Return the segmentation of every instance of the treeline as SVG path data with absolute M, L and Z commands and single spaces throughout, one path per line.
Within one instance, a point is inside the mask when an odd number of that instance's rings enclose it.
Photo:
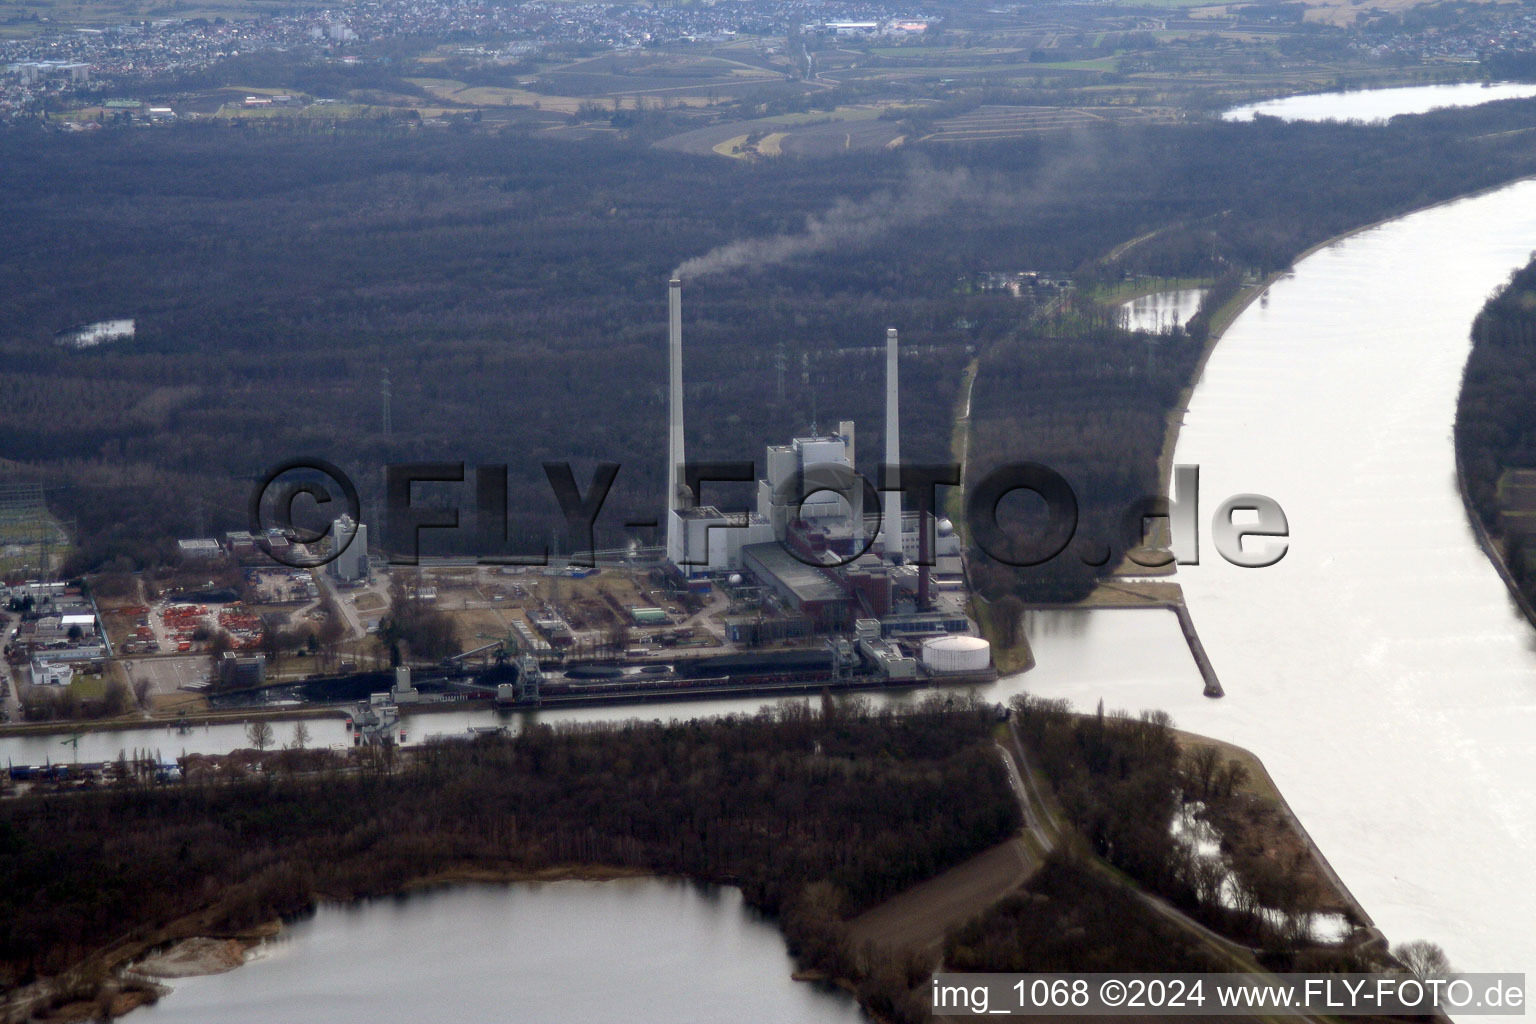
M 1129 887 L 1104 875 L 1070 853 L 1058 851 L 1050 855 L 1038 873 L 1020 891 L 998 902 L 977 918 L 953 932 L 946 941 L 945 962 L 948 969 L 961 972 L 1209 972 L 1227 969 L 1199 940 L 1149 909 Z
M 247 488 L 269 465 L 305 453 L 329 459 L 354 476 L 370 523 L 380 521 L 385 463 L 427 460 L 509 465 L 508 551 L 538 553 L 565 525 L 540 463 L 570 458 L 583 485 L 598 460 L 623 466 L 597 526 L 600 546 L 656 538 L 621 524 L 654 517 L 663 490 L 666 277 L 675 265 L 738 239 L 770 240 L 759 255 L 684 289 L 690 456 L 761 461 L 762 446 L 844 418 L 861 424 L 860 467 L 874 474 L 883 402 L 882 332 L 896 325 L 903 335 L 903 451 L 911 460 L 946 461 L 960 368 L 981 353 L 973 468 L 1026 457 L 1067 474 L 1086 510 L 1082 549 L 1035 573 L 1004 573 L 991 583 L 1030 596 L 1079 594 L 1099 570 L 1083 562 L 1117 541 L 1122 498 L 1152 493 L 1165 416 L 1199 356 L 1196 332 L 1147 340 L 1077 310 L 1071 319 L 1040 317 L 1033 301 L 966 287 L 982 271 L 1045 270 L 1099 282 L 1137 273 L 1218 278 L 1283 268 L 1304 247 L 1356 224 L 1536 170 L 1536 138 L 1516 131 L 1535 104 L 1516 102 L 1368 127 L 1343 125 L 1197 124 L 1043 136 L 995 143 L 747 163 L 690 156 L 607 138 L 573 144 L 525 135 L 252 133 L 191 124 L 159 131 L 0 135 L 7 185 L 0 200 L 9 245 L 0 256 L 0 289 L 10 314 L 0 342 L 0 447 L 7 476 L 40 479 L 81 535 L 76 568 L 163 560 L 166 538 L 244 526 Z M 139 323 L 134 339 L 79 353 L 52 347 L 51 335 L 69 325 L 130 315 Z M 705 498 L 736 509 L 752 503 L 751 488 L 721 485 Z M 466 526 L 474 521 L 472 483 L 454 492 Z M 383 432 L 382 383 L 390 375 L 392 432 Z M 1110 266 L 1103 254 L 1143 235 Z
M 838 199 L 903 188 L 908 170 L 895 158 L 751 168 L 596 141 L 591 147 L 486 137 L 261 137 L 190 127 L 106 138 L 82 148 L 50 136 L 0 139 L 47 166 L 9 176 L 4 215 L 19 245 L 0 258 L 0 289 L 16 311 L 0 344 L 8 370 L 0 384 L 0 451 L 50 486 L 60 511 L 78 520 L 82 566 L 122 556 L 142 565 L 165 557 L 165 538 L 243 526 L 248 488 L 267 466 L 298 454 L 317 453 L 349 471 L 363 495 L 366 520 L 380 520 L 385 463 L 428 459 L 509 465 L 509 551 L 537 553 L 565 526 L 540 463 L 571 458 L 582 486 L 597 460 L 623 466 L 599 524 L 599 544 L 623 544 L 625 520 L 654 518 L 663 486 L 666 276 L 677 263 L 738 237 L 797 233 Z M 877 347 L 894 323 L 914 347 L 905 365 L 906 439 L 914 456 L 942 457 L 955 380 L 969 339 L 956 320 L 994 323 L 1014 310 L 949 294 L 970 261 L 921 253 L 893 267 L 872 247 L 848 246 L 789 270 L 692 281 L 686 295 L 689 446 L 697 458 L 761 460 L 762 446 L 844 418 L 880 423 L 882 361 L 852 348 Z M 48 339 L 63 325 L 124 314 L 139 320 L 134 341 L 89 352 L 61 352 Z M 393 433 L 383 434 L 381 384 L 391 374 Z M 753 496 L 721 488 L 713 500 L 747 506 Z M 457 496 L 471 526 L 474 496 L 469 484 Z
M 857 699 L 814 715 L 803 705 L 786 705 L 757 715 L 665 725 L 531 727 L 520 736 L 432 746 L 404 761 L 373 757 L 352 770 L 236 779 L 194 773 L 185 784 L 9 799 L 0 807 L 0 959 L 7 987 L 71 968 L 111 943 L 148 941 L 184 915 L 206 911 L 204 927 L 236 929 L 305 910 L 318 898 L 343 899 L 394 892 L 412 880 L 464 867 L 529 872 L 562 865 L 610 865 L 740 886 L 750 904 L 780 918 L 795 957 L 806 967 L 857 978 L 859 970 L 843 941 L 841 920 L 986 848 L 1018 828 L 1019 810 L 990 740 L 991 708 L 930 702 L 909 712 L 874 711 Z
M 1074 829 L 1081 834 L 1092 853 L 1219 932 L 1267 950 L 1278 964 L 1311 945 L 1311 922 L 1318 912 L 1342 909 L 1323 884 L 1305 846 L 1275 838 L 1289 829 L 1271 809 L 1259 809 L 1240 792 L 1248 780 L 1248 769 L 1236 759 L 1223 759 L 1208 745 L 1183 753 L 1166 712 L 1149 712 L 1134 718 L 1122 712 L 1075 715 L 1066 702 L 1021 696 L 1013 704 L 1019 734 L 1041 766 Z M 1221 829 L 1223 854 L 1211 857 L 1173 826 L 1181 817 L 1186 829 L 1206 822 Z M 1251 842 L 1245 824 L 1263 824 L 1262 842 Z
M 1140 515 L 1160 489 L 1157 468 L 1170 414 L 1196 371 L 1216 316 L 1250 281 L 1284 268 L 1303 250 L 1344 230 L 1536 170 L 1536 149 L 1527 143 L 1507 146 L 1489 161 L 1484 137 L 1526 121 L 1534 105 L 1521 102 L 1397 119 L 1383 127 L 1288 124 L 1272 120 L 1249 126 L 1223 124 L 1145 134 L 1134 167 L 1118 158 L 1137 133 L 1103 136 L 1095 161 L 1128 177 L 1119 193 L 1141 213 L 1137 229 L 1122 221 L 1122 240 L 1137 239 L 1111 260 L 1111 244 L 1076 266 L 1079 284 L 1109 285 L 1130 275 L 1204 277 L 1217 282 L 1191 322 L 1156 334 L 1133 332 L 1074 298 L 1052 315 L 1023 322 L 983 352 L 973 397 L 972 485 L 998 465 L 1020 461 L 1042 462 L 1066 478 L 1078 499 L 1078 526 L 1067 549 L 1043 565 L 1011 567 L 978 554 L 972 560 L 973 581 L 993 600 L 1011 592 L 1025 600 L 1079 600 L 1139 542 Z M 1047 524 L 1022 505 L 1002 524 L 1026 548 L 1038 548 Z M 1076 182 L 1073 200 L 1110 209 L 1116 198 L 1090 168 Z
M 1536 260 L 1512 275 L 1509 283 L 1487 302 L 1472 326 L 1472 348 L 1463 376 L 1456 415 L 1455 444 L 1463 483 L 1472 511 L 1489 531 L 1503 540 L 1508 568 L 1526 599 L 1536 600 L 1536 475 L 1529 480 L 1505 476 L 1509 470 L 1536 472 L 1536 407 L 1530 399 L 1536 386 L 1536 264 Z

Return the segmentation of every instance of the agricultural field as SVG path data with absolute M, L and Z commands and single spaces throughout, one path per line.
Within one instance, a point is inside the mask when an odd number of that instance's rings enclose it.
M 1122 125 L 1133 124 L 1170 123 L 1178 119 L 1175 111 L 1163 108 L 1092 108 L 983 106 L 969 113 L 937 123 L 924 140 L 946 142 L 982 141 L 1016 136 L 1027 133 L 1110 124 Z
M 869 104 L 840 107 L 824 112 L 779 115 L 745 121 L 727 121 L 673 135 L 656 143 L 660 148 L 701 155 L 713 154 L 731 157 L 829 155 L 834 153 L 878 149 L 897 144 L 905 132 L 898 121 L 882 118 L 889 111 L 899 112 L 903 107 Z

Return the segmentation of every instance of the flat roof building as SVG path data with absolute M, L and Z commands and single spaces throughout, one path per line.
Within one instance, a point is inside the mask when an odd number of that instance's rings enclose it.
M 211 559 L 219 557 L 223 552 L 217 540 L 199 538 L 178 540 L 178 550 L 183 558 Z
M 741 568 L 741 552 L 746 545 L 770 542 L 774 537 L 772 525 L 761 516 L 747 513 L 728 514 L 713 506 L 668 510 L 673 526 L 667 531 L 668 560 L 686 577 Z
M 68 663 L 57 661 L 49 661 L 33 660 L 30 667 L 31 685 L 36 686 L 66 686 L 71 683 L 73 676 L 73 669 Z
M 746 545 L 742 549 L 742 565 L 779 598 L 792 612 L 807 617 L 821 630 L 839 628 L 851 622 L 853 617 L 853 602 L 830 570 L 805 563 L 776 542 Z

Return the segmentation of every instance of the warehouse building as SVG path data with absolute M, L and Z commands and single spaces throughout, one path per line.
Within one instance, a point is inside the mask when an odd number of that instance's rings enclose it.
M 831 569 L 807 564 L 776 542 L 747 545 L 742 550 L 742 567 L 753 574 L 785 607 L 791 614 L 802 616 L 809 620 L 817 631 L 829 631 L 848 627 L 854 618 L 855 605 Z

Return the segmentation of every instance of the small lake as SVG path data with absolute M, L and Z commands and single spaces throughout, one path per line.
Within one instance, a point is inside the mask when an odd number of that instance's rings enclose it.
M 1493 84 L 1471 83 L 1363 90 L 1298 95 L 1237 107 L 1224 112 L 1222 120 L 1237 121 L 1251 120 L 1257 113 L 1290 121 L 1341 121 L 1382 122 L 1401 114 L 1418 114 L 1441 108 L 1474 106 L 1495 101 L 1536 96 L 1536 84 L 1506 82 Z
M 867 1019 L 847 992 L 791 980 L 792 963 L 776 925 L 747 908 L 738 889 L 648 878 L 610 881 L 459 885 L 356 904 L 322 906 L 315 915 L 287 926 L 244 966 L 223 974 L 176 980 L 171 995 L 129 1017 L 136 1024 L 270 1024 L 274 1022 L 324 1021 L 328 1024 L 483 1024 L 512 1021 L 572 1024 L 702 1024 L 724 1020 L 762 1021 L 777 1024 L 853 1024 Z
M 122 318 L 95 322 L 78 326 L 64 330 L 55 335 L 54 343 L 60 347 L 80 349 L 94 347 L 101 344 L 131 338 L 136 334 L 136 320 L 129 318 Z
M 1186 325 L 1198 310 L 1200 302 L 1209 289 L 1181 289 L 1153 293 L 1138 297 L 1120 305 L 1119 309 L 1126 315 L 1128 329 L 1141 331 L 1158 332 Z

